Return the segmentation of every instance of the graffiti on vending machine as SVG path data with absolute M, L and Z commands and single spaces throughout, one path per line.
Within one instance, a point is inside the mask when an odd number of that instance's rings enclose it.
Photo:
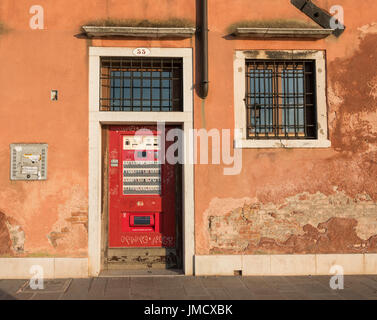
M 144 245 L 161 245 L 165 247 L 170 247 L 174 246 L 175 242 L 175 238 L 173 236 L 157 235 L 153 235 L 138 234 L 134 235 L 125 235 L 121 236 L 121 243 L 124 244 L 133 246 Z

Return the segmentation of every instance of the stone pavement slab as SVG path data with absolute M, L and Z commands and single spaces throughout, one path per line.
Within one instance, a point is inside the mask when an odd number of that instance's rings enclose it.
M 73 279 L 69 287 L 64 293 L 61 298 L 63 300 L 83 300 L 87 299 L 88 295 L 89 289 L 93 280 L 92 278 L 89 278 L 85 279 Z
M 45 280 L 46 286 L 45 290 L 31 290 L 28 280 L 0 280 L 0 300 L 80 300 L 87 299 L 92 300 L 96 299 L 127 300 L 235 300 L 342 300 L 356 299 L 360 300 L 377 299 L 377 276 L 362 275 L 354 276 L 344 276 L 344 290 L 332 290 L 329 284 L 330 276 L 290 277 L 286 276 L 272 277 L 245 277 L 240 276 L 228 277 L 199 277 L 178 275 L 174 276 L 133 276 L 75 279 Z

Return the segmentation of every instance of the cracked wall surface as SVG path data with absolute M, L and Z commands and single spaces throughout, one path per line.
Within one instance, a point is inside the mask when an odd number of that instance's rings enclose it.
M 361 194 L 352 199 L 343 192 L 336 191 L 332 194 L 327 196 L 319 192 L 312 194 L 306 192 L 288 198 L 281 204 L 268 203 L 262 204 L 256 199 L 243 199 L 243 205 L 230 210 L 225 207 L 234 199 L 214 199 L 211 203 L 211 208 L 205 214 L 208 220 L 208 237 L 210 253 L 267 254 L 285 254 L 344 253 L 377 253 L 377 221 L 376 217 L 377 205 L 367 194 Z M 226 208 L 225 212 L 221 208 Z
M 19 257 L 36 256 L 40 257 L 51 256 L 60 256 L 81 257 L 86 256 L 88 239 L 87 232 L 88 223 L 87 212 L 87 204 L 84 190 L 78 185 L 67 185 L 65 190 L 56 191 L 56 189 L 50 190 L 42 190 L 43 197 L 40 190 L 32 190 L 22 199 L 8 203 L 6 210 L 2 208 L 0 212 L 0 239 L 2 239 L 0 249 L 0 256 L 12 256 Z M 9 189 L 8 192 L 4 191 L 0 191 L 0 196 L 12 197 Z

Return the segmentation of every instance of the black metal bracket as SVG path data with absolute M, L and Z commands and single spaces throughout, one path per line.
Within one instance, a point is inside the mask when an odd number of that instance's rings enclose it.
M 291 0 L 291 3 L 301 11 L 322 27 L 327 29 L 331 29 L 331 20 L 334 18 L 331 14 L 315 5 L 311 0 Z M 345 26 L 339 22 L 337 22 L 340 27 L 333 29 L 333 33 L 337 38 L 344 32 Z

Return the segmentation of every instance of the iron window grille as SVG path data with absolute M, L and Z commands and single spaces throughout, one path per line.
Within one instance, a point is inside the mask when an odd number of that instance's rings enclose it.
M 182 79 L 183 71 L 183 62 L 182 58 L 167 58 L 125 57 L 102 57 L 101 61 L 100 82 L 101 80 L 100 103 L 100 111 L 183 111 L 183 83 Z
M 317 139 L 317 125 L 315 83 L 315 60 L 246 60 L 246 94 L 245 98 L 247 121 L 247 139 Z

